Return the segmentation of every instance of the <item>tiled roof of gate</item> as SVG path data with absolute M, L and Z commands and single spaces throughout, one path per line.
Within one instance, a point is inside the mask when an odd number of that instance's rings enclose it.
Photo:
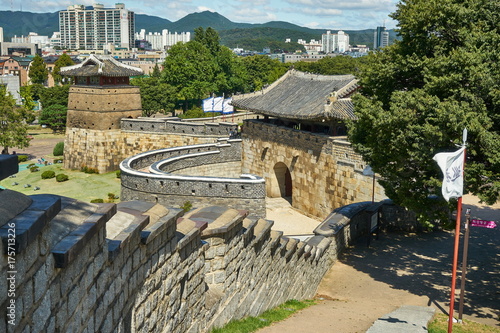
M 233 96 L 232 105 L 239 108 L 270 116 L 291 119 L 308 119 L 312 120 L 331 119 L 356 119 L 352 102 L 349 96 L 358 88 L 357 81 L 353 75 L 319 75 L 290 70 L 284 76 L 262 91 L 252 93 Z
M 81 76 L 85 77 L 90 76 L 125 77 L 131 76 L 142 75 L 143 73 L 142 69 L 124 64 L 118 61 L 111 56 L 101 55 L 98 56 L 92 55 L 79 64 L 60 68 L 60 75 L 73 76 Z

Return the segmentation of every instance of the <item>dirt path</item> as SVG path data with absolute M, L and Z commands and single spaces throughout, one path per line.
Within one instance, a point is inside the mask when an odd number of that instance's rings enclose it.
M 28 155 L 30 160 L 36 160 L 42 158 L 47 159 L 47 156 L 52 156 L 53 150 L 55 146 L 58 142 L 64 141 L 64 134 L 58 134 L 34 133 L 29 133 L 33 138 L 30 143 L 29 147 L 21 149 L 11 148 L 10 151 L 15 152 L 20 155 L 23 154 Z
M 378 241 L 373 241 L 371 247 L 367 249 L 365 241 L 360 241 L 352 248 L 345 252 L 324 278 L 318 290 L 319 304 L 306 309 L 286 320 L 259 331 L 259 333 L 298 332 L 333 332 L 346 333 L 365 332 L 376 319 L 404 305 L 433 306 L 439 312 L 447 313 L 449 305 L 449 293 L 451 281 L 451 265 L 453 253 L 453 231 L 419 235 L 383 234 Z M 469 248 L 468 271 L 465 297 L 464 318 L 500 327 L 500 237 L 500 222 L 496 229 L 472 228 Z M 467 196 L 464 200 L 464 208 L 472 207 L 472 218 L 500 221 L 500 204 L 490 208 L 479 205 L 475 198 Z M 458 314 L 458 296 L 455 305 L 455 318 Z M 461 286 L 458 280 L 457 287 Z

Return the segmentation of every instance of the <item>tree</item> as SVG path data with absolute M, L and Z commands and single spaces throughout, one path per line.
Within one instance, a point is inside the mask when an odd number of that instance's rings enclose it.
M 29 76 L 33 84 L 45 84 L 45 83 L 48 78 L 48 72 L 47 67 L 42 57 L 37 54 L 36 54 L 31 63 L 29 69 Z
M 316 62 L 305 62 L 303 61 L 295 63 L 294 66 L 297 70 L 319 74 L 326 75 L 340 75 L 351 74 L 355 75 L 358 73 L 360 65 L 363 61 L 365 57 L 355 58 L 348 56 L 339 55 L 334 57 L 327 57 L 323 58 Z
M 41 125 L 48 125 L 54 132 L 62 131 L 66 126 L 67 111 L 67 107 L 62 105 L 54 104 L 43 108 L 42 110 L 39 121 Z
M 257 55 L 253 56 L 249 56 L 242 59 L 243 64 L 247 72 L 248 84 L 249 88 L 246 91 L 254 91 L 262 89 L 262 87 L 275 81 L 287 71 L 288 66 L 280 62 L 265 55 Z
M 163 65 L 162 81 L 176 87 L 178 92 L 178 99 L 186 101 L 193 99 L 201 100 L 206 97 L 212 92 L 216 90 L 215 81 L 217 66 L 208 48 L 194 40 L 187 43 L 179 43 L 175 45 L 169 50 L 169 54 Z
M 5 86 L 0 86 L 0 146 L 4 147 L 2 153 L 8 153 L 9 147 L 13 147 L 24 148 L 29 146 L 30 139 L 27 134 L 27 125 L 25 119 L 27 112 L 21 107 L 17 106 L 15 100 L 10 93 L 7 93 Z
M 43 109 L 52 105 L 61 105 L 67 107 L 68 103 L 69 89 L 70 85 L 63 85 L 61 86 L 56 86 L 47 88 L 43 88 L 39 93 L 40 95 L 40 99 Z
M 159 112 L 167 114 L 169 112 L 175 113 L 175 107 L 177 99 L 176 90 L 174 87 L 166 83 L 162 82 L 156 77 L 151 77 L 149 78 L 135 78 L 131 80 L 131 84 L 140 87 L 143 116 L 150 116 L 155 113 Z
M 54 68 L 52 72 L 52 75 L 56 84 L 57 84 L 61 83 L 63 79 L 61 75 L 60 74 L 60 69 L 63 67 L 74 65 L 74 62 L 68 54 L 64 53 L 55 61 L 54 66 Z M 65 83 L 70 83 L 69 81 Z
M 435 218 L 440 209 L 428 209 L 437 205 L 446 206 L 444 200 L 436 202 L 431 196 L 440 195 L 442 174 L 432 158 L 438 152 L 456 150 L 461 141 L 463 127 L 469 130 L 467 161 L 465 171 L 465 189 L 491 205 L 499 199 L 500 183 L 500 56 L 498 50 L 500 39 L 498 28 L 500 5 L 499 1 L 477 0 L 462 1 L 452 0 L 431 1 L 423 0 L 407 0 L 399 3 L 396 11 L 392 16 L 398 23 L 401 40 L 369 56 L 360 76 L 361 93 L 354 97 L 355 110 L 358 120 L 350 124 L 349 139 L 373 170 L 382 176 L 381 184 L 385 189 L 387 195 L 397 203 L 416 212 L 424 222 Z

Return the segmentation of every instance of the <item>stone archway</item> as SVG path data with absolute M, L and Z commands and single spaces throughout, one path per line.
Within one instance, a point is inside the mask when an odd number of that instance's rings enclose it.
M 273 168 L 274 174 L 272 178 L 270 191 L 269 196 L 272 197 L 285 197 L 291 199 L 292 195 L 292 179 L 290 171 L 288 167 L 282 162 L 277 162 Z

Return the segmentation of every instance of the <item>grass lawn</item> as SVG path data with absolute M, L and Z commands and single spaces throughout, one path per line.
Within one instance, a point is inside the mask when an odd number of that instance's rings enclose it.
M 296 312 L 317 303 L 313 300 L 306 300 L 302 301 L 290 300 L 274 308 L 269 310 L 257 317 L 249 317 L 239 320 L 233 321 L 221 328 L 212 329 L 211 333 L 249 333 L 257 331 L 259 329 L 270 325 L 274 322 L 278 322 L 287 318 Z
M 456 333 L 500 333 L 500 328 L 490 326 L 467 320 L 464 320 L 463 323 L 453 323 L 453 332 Z M 448 325 L 448 316 L 441 314 L 437 314 L 432 322 L 428 325 L 428 333 L 447 333 Z
M 116 177 L 116 173 L 112 172 L 105 174 L 87 174 L 80 171 L 63 169 L 62 164 L 53 164 L 55 165 L 41 166 L 37 172 L 32 172 L 28 170 L 21 171 L 15 175 L 15 178 L 6 178 L 0 182 L 0 186 L 9 189 L 29 195 L 46 193 L 59 195 L 77 199 L 82 201 L 89 202 L 94 199 L 99 199 L 108 200 L 108 193 L 112 193 L 116 196 L 120 196 L 120 179 Z M 49 179 L 41 179 L 41 173 L 47 170 L 53 170 L 56 174 L 64 173 L 69 177 L 69 181 L 58 183 L 55 178 Z M 32 187 L 23 187 L 29 183 Z M 39 187 L 39 190 L 34 190 L 35 186 Z M 19 185 L 12 185 L 17 182 Z M 117 200 L 112 201 L 117 203 Z

